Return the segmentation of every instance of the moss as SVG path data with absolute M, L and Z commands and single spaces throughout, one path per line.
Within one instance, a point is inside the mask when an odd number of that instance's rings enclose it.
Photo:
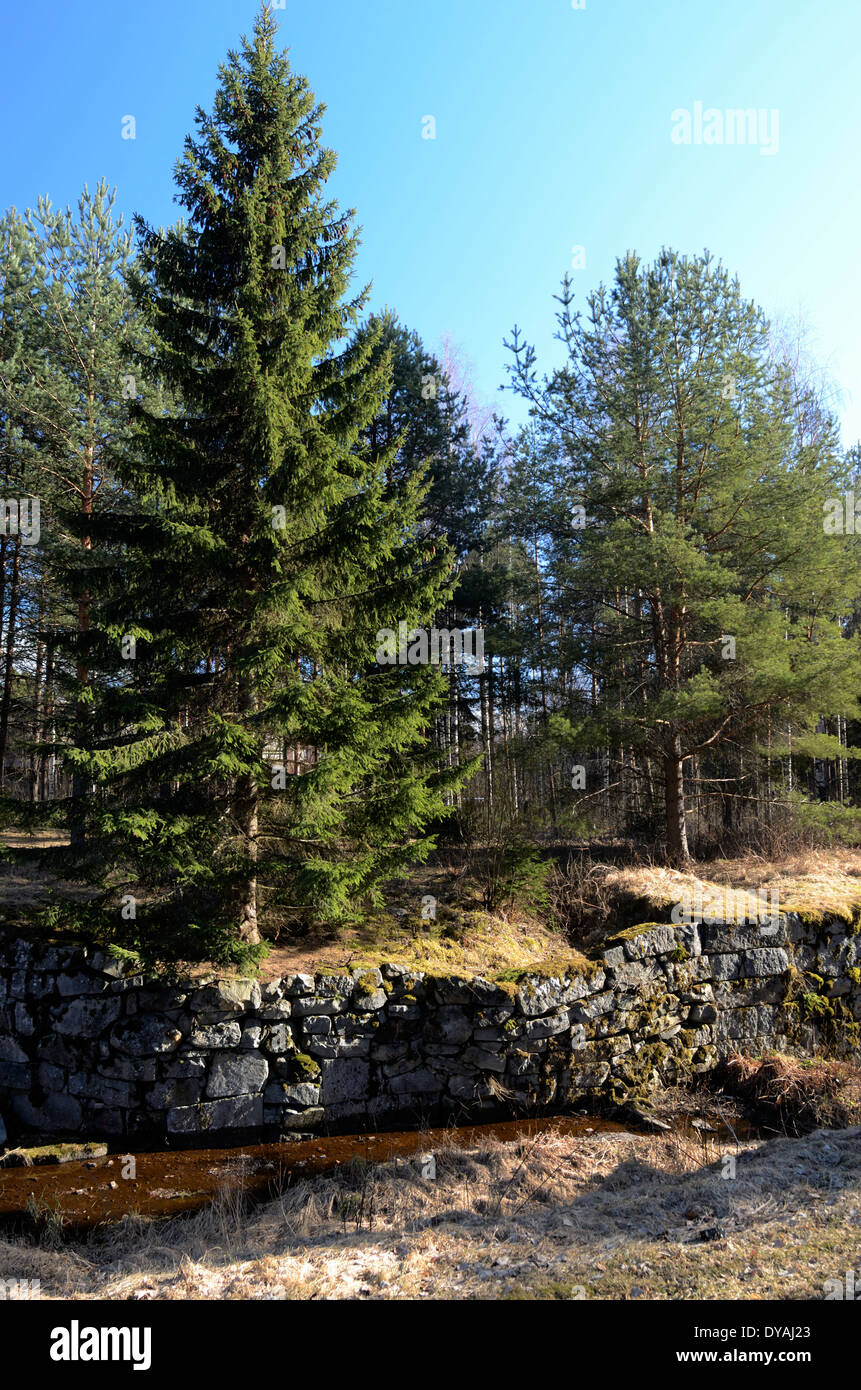
M 284 1067 L 289 1073 L 289 1079 L 293 1084 L 318 1080 L 321 1074 L 321 1068 L 319 1063 L 309 1055 L 299 1052 L 291 1053 Z
M 495 976 L 494 983 L 528 984 L 531 978 L 548 979 L 582 976 L 593 977 L 603 969 L 602 965 L 579 952 L 573 951 L 568 955 L 548 958 L 524 968 L 505 970 Z
M 59 1164 L 72 1161 L 81 1161 L 106 1156 L 108 1151 L 108 1144 L 88 1141 L 76 1142 L 72 1141 L 19 1148 L 15 1149 L 12 1158 L 0 1160 L 0 1166 Z
M 861 1023 L 854 1019 L 851 1010 L 842 998 L 831 996 L 833 982 L 815 972 L 803 972 L 793 969 L 781 1013 L 787 1035 L 796 1045 L 802 1042 L 802 1034 L 805 1027 L 815 1026 L 826 1048 L 843 1054 L 847 1049 L 856 1050 L 861 1046 Z
M 608 949 L 636 939 L 640 936 L 660 928 L 666 928 L 669 923 L 650 920 L 629 927 L 615 933 L 603 943 L 602 949 Z
M 369 972 L 360 976 L 355 982 L 354 989 L 358 994 L 370 995 L 376 992 L 379 986 L 375 975 Z

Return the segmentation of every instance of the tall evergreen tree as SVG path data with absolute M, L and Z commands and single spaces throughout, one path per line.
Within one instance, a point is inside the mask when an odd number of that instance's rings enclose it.
M 823 535 L 823 501 L 839 487 L 842 468 L 832 428 L 803 443 L 795 427 L 796 405 L 787 375 L 769 364 L 767 326 L 755 306 L 743 300 L 737 283 L 707 255 L 689 261 L 669 251 L 645 269 L 634 255 L 618 263 L 614 286 L 590 296 L 586 321 L 574 311 L 570 282 L 563 286 L 558 334 L 569 354 L 564 366 L 539 382 L 534 353 L 515 336 L 514 381 L 528 399 L 554 458 L 559 487 L 586 523 L 571 529 L 566 556 L 582 672 L 592 672 L 601 699 L 597 709 L 586 679 L 576 692 L 567 738 L 572 750 L 624 745 L 638 749 L 659 766 L 664 791 L 666 845 L 672 862 L 688 860 L 685 770 L 723 744 L 763 746 L 774 722 L 811 756 L 840 757 L 838 740 L 818 730 L 821 715 L 857 715 L 860 665 L 858 640 L 848 635 L 843 622 L 851 607 L 849 539 Z
M 57 733 L 85 743 L 90 680 L 85 651 L 91 599 L 88 587 L 69 590 L 59 562 L 65 544 L 74 535 L 74 550 L 90 548 L 89 519 L 94 511 L 109 504 L 114 488 L 106 462 L 108 451 L 120 447 L 128 432 L 128 412 L 121 399 L 123 369 L 129 366 L 134 329 L 132 299 L 123 276 L 131 257 L 131 236 L 114 213 L 115 194 L 101 181 L 92 193 L 85 185 L 76 208 L 55 209 L 45 197 L 21 219 L 11 212 L 4 223 L 4 330 L 0 353 L 0 386 L 9 484 L 30 492 L 38 500 L 40 542 L 25 546 L 4 535 L 0 540 L 0 572 L 9 578 L 10 620 L 7 625 L 6 668 L 23 661 L 33 666 L 33 710 L 13 709 L 18 725 L 27 713 L 34 715 L 34 731 L 39 738 L 46 696 L 40 681 L 50 673 Z M 76 844 L 81 840 L 83 781 L 78 775 L 67 807 Z M 11 682 L 6 678 L 0 707 L 0 760 L 6 754 Z
M 446 687 L 441 671 L 429 665 L 379 665 L 379 630 L 415 626 L 445 601 L 451 565 L 449 550 L 419 526 L 426 487 L 420 472 L 400 477 L 393 468 L 394 442 L 374 451 L 364 436 L 389 388 L 390 360 L 376 352 L 377 335 L 353 333 L 368 291 L 347 297 L 358 242 L 351 217 L 324 196 L 336 157 L 319 143 L 322 107 L 276 47 L 273 15 L 264 7 L 249 41 L 223 65 L 211 115 L 200 110 L 175 174 L 188 222 L 165 233 L 137 221 L 142 260 L 132 285 L 156 352 L 140 369 L 155 372 L 179 407 L 156 412 L 134 404 L 137 449 L 116 458 L 118 476 L 144 509 L 100 518 L 93 551 L 100 581 L 92 644 L 115 669 L 98 712 L 100 737 L 73 755 L 99 788 L 90 805 L 91 844 L 111 878 L 100 904 L 104 932 L 144 952 L 238 959 L 257 954 L 261 920 L 298 925 L 310 916 L 337 917 L 362 899 L 380 903 L 380 883 L 427 853 L 431 843 L 421 829 L 441 808 L 441 779 L 424 736 Z M 304 776 L 285 772 L 290 748 L 309 755 Z

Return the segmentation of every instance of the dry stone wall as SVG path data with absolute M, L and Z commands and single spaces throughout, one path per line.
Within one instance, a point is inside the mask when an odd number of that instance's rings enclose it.
M 861 941 L 850 924 L 835 918 L 814 924 L 789 913 L 774 928 L 751 924 L 645 925 L 621 933 L 591 960 L 573 955 L 504 982 L 425 974 L 394 964 L 347 974 L 289 975 L 271 982 L 224 980 L 167 985 L 132 975 L 102 951 L 0 934 L 0 1118 L 12 1138 L 25 1133 L 113 1138 L 130 1144 L 166 1140 L 178 1146 L 217 1136 L 272 1138 L 330 1127 L 382 1126 L 521 1103 L 547 1108 L 583 1099 L 622 1101 L 709 1071 L 731 1051 L 821 1051 L 858 1058 L 861 1011 Z

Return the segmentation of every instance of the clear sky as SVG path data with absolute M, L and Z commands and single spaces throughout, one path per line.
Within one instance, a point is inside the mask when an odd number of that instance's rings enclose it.
M 693 255 L 707 247 L 740 277 L 743 291 L 774 315 L 801 315 L 810 327 L 810 346 L 834 381 L 846 445 L 861 437 L 861 279 L 858 274 L 861 14 L 859 0 L 590 0 L 580 10 L 563 0 L 287 0 L 277 11 L 284 46 L 328 109 L 323 135 L 340 156 L 333 188 L 343 205 L 357 208 L 364 235 L 359 274 L 374 281 L 372 304 L 392 306 L 433 350 L 447 333 L 472 362 L 478 396 L 491 399 L 504 377 L 503 339 L 517 321 L 546 366 L 555 358 L 553 297 L 577 247 L 584 247 L 585 267 L 573 272 L 579 296 L 610 276 L 615 258 L 631 248 L 650 260 L 664 244 Z M 253 23 L 257 0 L 47 0 L 29 5 L 3 0 L 0 129 L 3 204 L 24 208 L 44 192 L 63 205 L 102 176 L 118 188 L 118 206 L 158 224 L 176 220 L 171 173 L 197 104 L 211 106 L 218 64 Z M 694 107 L 722 112 L 746 107 L 765 114 L 758 144 L 696 143 Z M 673 112 L 691 112 L 691 144 L 673 143 Z M 136 140 L 121 138 L 125 115 L 136 117 Z M 436 139 L 421 138 L 426 116 L 436 118 Z M 502 401 L 509 416 L 520 416 L 510 395 Z

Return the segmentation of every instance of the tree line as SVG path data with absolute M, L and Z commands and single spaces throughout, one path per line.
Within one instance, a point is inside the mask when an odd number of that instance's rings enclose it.
M 858 839 L 859 544 L 852 519 L 860 453 L 843 452 L 826 402 L 720 262 L 666 250 L 649 266 L 629 252 L 579 312 L 567 277 L 557 299 L 558 364 L 541 370 L 534 349 L 512 331 L 508 388 L 526 405 L 524 427 L 478 410 L 467 384 L 391 311 L 368 313 L 369 288 L 354 286 L 355 218 L 326 195 L 336 156 L 322 144 L 322 106 L 277 47 L 273 15 L 264 8 L 251 37 L 222 66 L 212 111 L 199 113 L 174 172 L 184 219 L 171 228 L 125 227 L 106 185 L 84 190 L 76 209 L 9 210 L 0 223 L 0 423 L 5 521 L 0 543 L 0 787 L 6 824 L 67 825 L 69 841 L 51 852 L 57 871 L 93 884 L 87 908 L 58 902 L 50 913 L 126 950 L 248 962 L 261 952 L 263 934 L 380 906 L 382 885 L 424 859 L 441 835 L 487 841 L 516 827 L 533 838 L 633 837 L 678 864 L 804 824 L 819 834 Z M 378 632 L 476 628 L 484 633 L 485 663 L 379 663 Z

